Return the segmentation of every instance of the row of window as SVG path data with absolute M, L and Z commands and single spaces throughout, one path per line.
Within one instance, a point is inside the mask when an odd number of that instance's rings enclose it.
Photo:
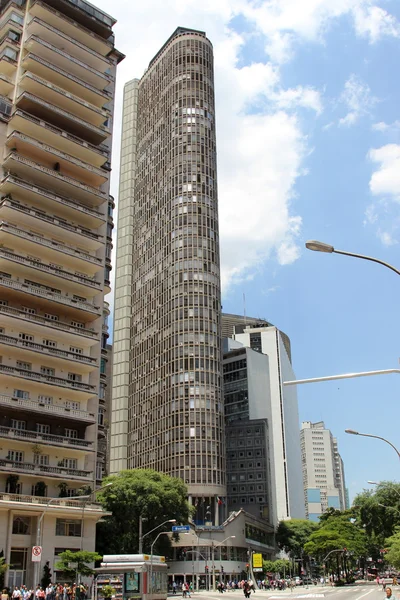
M 31 315 L 36 315 L 38 311 L 34 308 L 26 306 L 21 306 L 17 308 L 22 312 Z M 49 313 L 45 313 L 42 315 L 44 319 L 51 321 L 59 321 L 59 316 L 54 314 Z M 85 323 L 72 320 L 69 324 L 73 327 L 84 329 L 85 327 Z M 0 306 L 8 306 L 8 301 L 4 300 L 0 300 Z
M 80 537 L 81 535 L 82 527 L 82 523 L 80 520 L 64 519 L 56 519 L 55 536 Z M 28 516 L 14 516 L 12 528 L 12 533 L 18 535 L 30 535 L 32 532 L 32 517 Z
M 23 420 L 11 419 L 11 428 L 15 430 L 22 431 L 26 431 L 27 427 L 27 422 Z M 50 434 L 51 430 L 51 424 L 36 423 L 35 432 L 43 434 Z M 78 430 L 68 428 L 64 428 L 64 436 L 73 439 L 78 439 Z
M 24 463 L 24 457 L 25 453 L 23 451 L 13 450 L 9 450 L 5 460 L 8 460 L 19 463 Z M 78 462 L 76 458 L 64 458 L 58 461 L 57 466 L 70 469 L 78 469 Z M 49 466 L 50 462 L 50 455 L 40 454 L 34 454 L 34 459 L 33 461 L 35 465 L 45 466 Z

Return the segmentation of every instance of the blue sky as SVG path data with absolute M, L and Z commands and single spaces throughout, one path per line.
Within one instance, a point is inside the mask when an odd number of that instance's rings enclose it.
M 314 253 L 304 249 L 304 242 L 311 238 L 327 241 L 337 248 L 376 256 L 400 267 L 398 247 L 400 227 L 400 86 L 398 72 L 400 41 L 400 3 L 396 0 L 207 0 L 149 0 L 145 3 L 114 0 L 111 14 L 118 19 L 116 34 L 118 48 L 127 55 L 119 71 L 117 115 L 121 109 L 121 89 L 126 80 L 141 76 L 150 59 L 177 25 L 204 29 L 215 46 L 221 248 L 224 311 L 242 313 L 245 293 L 247 315 L 269 319 L 291 337 L 294 369 L 298 378 L 399 367 L 400 350 L 398 346 L 400 279 L 392 272 L 377 265 L 343 256 Z M 367 486 L 367 480 L 396 479 L 399 467 L 395 452 L 382 442 L 343 434 L 346 427 L 383 436 L 396 443 L 400 417 L 398 406 L 400 376 L 393 375 L 299 386 L 300 420 L 323 420 L 339 441 L 351 495 Z M 116 117 L 113 188 L 117 197 L 120 117 Z M 96 4 L 110 13 L 109 1 L 98 0 Z

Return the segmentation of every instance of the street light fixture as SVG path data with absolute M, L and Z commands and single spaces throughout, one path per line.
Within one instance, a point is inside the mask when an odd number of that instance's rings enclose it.
M 395 486 L 392 482 L 388 482 L 387 486 L 391 488 L 400 498 L 400 491 L 397 490 Z M 367 481 L 368 484 L 373 485 L 377 485 L 377 486 L 382 484 L 382 482 L 371 481 Z
M 305 243 L 306 248 L 310 250 L 315 251 L 326 253 L 335 253 L 362 259 L 377 263 L 382 265 L 400 275 L 400 270 L 386 262 L 376 258 L 351 252 L 339 250 L 336 249 L 331 245 L 315 240 L 310 240 Z
M 226 538 L 222 541 L 215 545 L 213 541 L 212 544 L 212 586 L 214 592 L 216 588 L 215 571 L 215 548 L 222 545 L 225 542 L 229 539 L 235 538 L 236 536 L 235 535 L 231 535 Z
M 364 437 L 368 437 L 376 439 L 383 441 L 389 445 L 394 449 L 397 454 L 399 459 L 400 459 L 400 453 L 398 449 L 388 440 L 387 439 L 380 436 L 374 435 L 373 434 L 361 433 L 355 430 L 350 429 L 346 429 L 344 433 L 355 435 L 359 435 Z
M 153 570 L 153 550 L 154 546 L 161 535 L 167 535 L 171 532 L 167 532 L 165 531 L 163 532 L 159 532 L 155 539 L 151 545 L 150 560 L 150 576 L 149 593 L 153 595 L 153 582 L 152 578 Z M 165 522 L 165 523 L 170 522 L 176 522 L 176 520 L 170 520 Z
M 144 534 L 142 534 L 142 521 L 143 519 L 141 515 L 139 518 L 139 554 L 143 554 L 143 539 L 164 525 L 168 523 L 176 523 L 176 519 L 170 519 L 165 521 L 154 528 L 148 532 Z

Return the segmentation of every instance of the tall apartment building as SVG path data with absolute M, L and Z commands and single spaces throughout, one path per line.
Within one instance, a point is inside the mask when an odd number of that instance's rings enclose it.
M 115 303 L 113 397 L 110 472 L 148 466 L 187 482 L 191 503 L 199 508 L 195 520 L 217 523 L 220 519 L 218 497 L 225 496 L 225 460 L 223 406 L 221 394 L 221 362 L 220 281 L 213 60 L 213 49 L 204 32 L 178 27 L 151 61 L 142 79 L 129 82 L 125 87 L 123 115 Z
M 98 506 L 88 503 L 83 514 L 81 502 L 67 498 L 76 495 L 80 488 L 95 489 L 102 477 L 102 458 L 98 451 L 98 441 L 104 437 L 103 408 L 104 401 L 108 307 L 102 301 L 110 289 L 110 262 L 113 200 L 109 195 L 110 158 L 116 65 L 123 56 L 115 49 L 112 28 L 116 21 L 84 0 L 0 0 L 0 145 L 1 149 L 0 202 L 0 398 L 1 414 L 0 437 L 0 547 L 10 568 L 6 576 L 8 585 L 36 584 L 42 574 L 41 569 L 47 560 L 52 570 L 58 553 L 66 548 L 93 550 L 96 524 L 102 513 Z M 39 541 L 43 547 L 42 562 L 34 575 L 30 549 Z M 41 540 L 35 537 L 39 525 Z
M 343 510 L 349 506 L 346 493 L 343 462 L 338 451 L 337 441 L 332 435 L 331 431 L 325 428 L 324 422 L 313 423 L 309 422 L 303 422 L 300 434 L 302 457 L 303 480 L 306 509 L 306 515 L 309 520 L 318 521 L 319 516 L 329 508 L 333 508 Z
M 227 388 L 228 381 L 226 372 L 229 355 L 225 354 L 224 363 L 225 396 L 227 427 L 231 411 L 245 410 L 240 419 L 266 419 L 268 426 L 268 457 L 270 468 L 270 504 L 268 508 L 268 515 L 272 523 L 277 523 L 280 519 L 304 518 L 305 512 L 302 481 L 297 394 L 295 386 L 283 386 L 284 381 L 294 380 L 295 376 L 291 365 L 290 342 L 288 336 L 266 321 L 238 316 L 222 314 L 222 326 L 228 331 L 233 329 L 233 339 L 253 352 L 246 351 L 246 370 L 251 364 L 252 370 L 246 373 L 242 370 L 243 388 L 236 388 L 238 381 L 234 380 Z M 266 494 L 253 495 L 254 503 L 258 497 L 268 501 Z M 237 395 L 237 399 L 229 397 L 229 389 Z M 240 370 L 235 376 L 240 376 Z M 256 354 L 260 355 L 257 360 Z

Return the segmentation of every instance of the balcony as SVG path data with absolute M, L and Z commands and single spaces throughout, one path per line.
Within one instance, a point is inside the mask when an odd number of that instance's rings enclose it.
M 31 36 L 26 43 L 26 48 L 31 50 L 24 58 L 22 62 L 23 68 L 48 81 L 53 85 L 57 86 L 66 92 L 72 94 L 97 108 L 101 109 L 104 105 L 112 100 L 112 96 L 110 92 L 100 90 L 94 86 L 77 76 L 72 74 L 69 70 L 65 70 L 59 65 L 67 61 L 67 54 L 63 56 L 63 52 L 41 40 L 35 36 Z
M 92 89 L 93 95 L 97 89 L 100 100 L 103 95 L 106 99 L 98 106 L 101 106 L 112 98 L 110 93 L 103 90 L 111 83 L 111 78 L 103 72 L 103 73 L 90 66 L 79 58 L 72 55 L 67 52 L 64 46 L 60 50 L 60 40 L 57 40 L 54 44 L 32 33 L 25 43 L 25 47 L 33 53 L 39 56 L 65 72 L 77 78 L 82 82 L 86 82 Z M 90 100 L 88 96 L 87 99 L 97 105 L 99 100 Z M 78 96 L 81 93 L 76 92 Z M 70 90 L 75 93 L 73 89 Z
M 31 412 L 50 415 L 55 417 L 60 416 L 64 419 L 69 419 L 81 421 L 87 423 L 96 423 L 96 418 L 95 414 L 86 411 L 74 409 L 69 409 L 63 406 L 51 404 L 45 404 L 35 400 L 16 398 L 4 395 L 0 395 L 0 406 L 6 407 L 10 407 L 14 410 Z
M 2 39 L 10 29 L 12 29 L 17 32 L 22 34 L 23 29 L 21 24 L 23 21 L 23 15 L 17 10 L 15 5 L 10 5 L 6 12 L 2 16 L 0 23 L 0 39 Z M 14 13 L 15 14 L 19 15 L 20 19 L 21 19 L 21 23 L 17 22 L 14 17 Z
M 28 35 L 33 34 L 57 47 L 62 46 L 62 48 L 72 56 L 78 58 L 93 69 L 101 73 L 110 80 L 113 80 L 112 75 L 105 72 L 113 66 L 108 58 L 103 56 L 92 49 L 66 34 L 65 32 L 36 17 L 27 24 L 27 31 Z
M 35 230 L 39 230 L 48 235 L 55 235 L 75 246 L 86 246 L 90 251 L 95 251 L 102 246 L 101 237 L 93 232 L 71 224 L 42 212 L 31 207 L 10 199 L 0 200 L 0 219 L 4 221 L 18 222 L 22 226 Z
M 75 390 L 79 392 L 83 392 L 87 397 L 93 397 L 96 393 L 96 387 L 92 385 L 80 382 L 70 380 L 54 376 L 46 375 L 41 373 L 0 364 L 0 374 L 12 376 L 55 386 L 64 389 Z
M 45 304 L 49 303 L 49 309 L 54 302 L 62 304 L 71 308 L 73 313 L 77 313 L 77 318 L 82 312 L 86 312 L 92 315 L 97 315 L 101 314 L 100 307 L 94 305 L 89 302 L 80 301 L 59 292 L 49 290 L 44 287 L 41 287 L 25 283 L 22 283 L 11 278 L 5 277 L 0 275 L 0 287 L 34 296 L 43 300 Z
M 39 70 L 38 66 L 42 61 L 38 57 L 28 54 L 24 61 L 24 66 L 30 70 L 21 77 L 19 84 L 21 90 L 31 93 L 60 108 L 97 127 L 103 126 L 109 117 L 108 111 L 99 108 L 79 97 L 69 92 L 58 86 L 53 84 L 34 73 L 34 69 Z M 109 136 L 110 130 L 105 128 Z M 44 71 L 46 66 L 42 65 Z
M 73 156 L 40 141 L 23 133 L 14 130 L 7 137 L 6 145 L 19 153 L 32 159 L 51 170 L 54 170 L 54 165 L 57 165 L 57 172 L 72 177 L 82 183 L 96 188 L 102 185 L 108 178 L 108 174 L 105 170 L 91 165 Z
M 57 358 L 62 358 L 71 361 L 89 365 L 96 367 L 98 359 L 87 356 L 63 350 L 57 348 L 53 348 L 37 343 L 19 339 L 20 338 L 2 334 L 0 334 L 0 346 L 2 345 L 13 346 L 18 348 L 22 348 L 35 353 L 39 353 L 51 356 Z
M 39 1 L 35 1 L 30 8 L 30 14 L 38 17 L 63 32 L 67 35 L 83 44 L 103 56 L 107 56 L 113 49 L 113 44 L 82 25 L 80 25 L 73 19 L 59 12 L 50 6 Z
M 54 328 L 58 333 L 63 332 L 67 334 L 66 338 L 71 340 L 70 344 L 73 342 L 69 334 L 76 335 L 88 338 L 94 342 L 99 339 L 99 334 L 92 329 L 80 328 L 61 321 L 53 321 L 36 314 L 31 314 L 13 307 L 6 305 L 0 305 L 0 314 L 4 317 L 9 317 L 12 319 L 16 318 L 40 326 L 45 326 L 47 331 L 50 328 Z M 60 337 L 63 339 L 64 335 Z
M 33 505 L 46 506 L 49 502 L 49 497 L 15 494 L 4 492 L 0 494 L 0 502 L 15 503 L 19 504 L 22 503 L 32 506 Z M 49 507 L 59 507 L 64 508 L 68 507 L 74 509 L 79 509 L 81 515 L 82 505 L 82 500 L 74 500 L 67 498 L 61 498 L 57 499 L 53 498 Z M 92 511 L 106 515 L 111 513 L 105 513 L 100 504 L 88 503 L 85 506 L 85 513 Z M 18 506 L 16 508 L 21 510 L 26 507 Z
M 9 129 L 16 130 L 37 140 L 53 147 L 93 166 L 99 168 L 103 166 L 109 159 L 109 149 L 105 146 L 97 146 L 90 144 L 82 139 L 67 132 L 60 128 L 50 124 L 37 117 L 31 115 L 21 110 L 17 109 L 12 115 L 9 121 Z
M 63 436 L 39 433 L 35 431 L 22 430 L 0 426 L 0 438 L 38 443 L 40 444 L 45 443 L 50 446 L 58 446 L 72 448 L 80 450 L 85 450 L 94 451 L 94 442 L 75 438 L 75 439 Z
M 13 175 L 8 175 L 0 181 L 0 191 L 6 195 L 14 195 L 20 197 L 26 197 L 33 203 L 48 212 L 56 211 L 66 218 L 73 220 L 77 220 L 84 226 L 95 228 L 100 227 L 104 222 L 104 216 L 96 210 L 80 204 L 71 199 L 56 194 L 48 189 L 37 186 L 30 181 L 23 180 Z
M 0 471 L 11 473 L 22 473 L 32 475 L 42 475 L 66 479 L 76 479 L 85 481 L 89 480 L 90 482 L 92 476 L 92 472 L 83 470 L 65 468 L 63 467 L 56 467 L 41 465 L 36 465 L 32 463 L 14 461 L 4 458 L 6 459 L 0 459 Z
M 51 122 L 52 124 L 80 137 L 95 145 L 100 144 L 109 137 L 110 133 L 108 129 L 103 126 L 98 127 L 93 125 L 73 114 L 58 107 L 42 98 L 24 91 L 18 97 L 16 102 L 18 107 L 32 115 L 34 115 L 42 120 Z
M 56 189 L 63 195 L 70 196 L 76 200 L 87 204 L 91 207 L 99 206 L 107 200 L 107 194 L 89 185 L 84 184 L 77 180 L 48 167 L 42 165 L 21 155 L 16 152 L 10 152 L 3 161 L 3 168 L 18 177 L 35 183 L 48 189 Z
M 14 274 L 24 277 L 35 277 L 35 271 L 40 272 L 40 280 L 54 286 L 54 276 L 68 282 L 68 287 L 70 291 L 77 294 L 82 293 L 88 293 L 93 296 L 97 291 L 101 291 L 102 283 L 82 274 L 76 274 L 61 267 L 55 266 L 41 262 L 39 259 L 34 259 L 0 248 L 0 269 L 8 273 L 10 269 Z
M 10 77 L 14 75 L 17 69 L 17 67 L 18 63 L 16 59 L 10 57 L 5 54 L 1 55 L 0 56 L 0 67 L 1 73 L 5 74 L 5 75 Z
M 61 261 L 66 263 L 68 267 L 80 270 L 85 270 L 89 271 L 89 277 L 93 275 L 103 268 L 102 263 L 102 259 L 91 255 L 85 252 L 56 241 L 47 239 L 42 236 L 24 230 L 8 223 L 0 220 L 0 242 L 4 241 L 4 245 L 16 245 L 18 249 L 29 253 L 33 253 L 37 256 L 49 258 L 53 261 L 53 256 L 49 255 L 48 248 L 55 252 L 54 262 Z M 18 244 L 18 237 L 22 243 Z M 61 253 L 61 257 L 56 255 Z
M 1 71 L 0 76 L 0 94 L 7 97 L 14 88 L 14 84 L 11 78 L 2 73 Z M 0 65 L 1 67 L 1 62 Z

